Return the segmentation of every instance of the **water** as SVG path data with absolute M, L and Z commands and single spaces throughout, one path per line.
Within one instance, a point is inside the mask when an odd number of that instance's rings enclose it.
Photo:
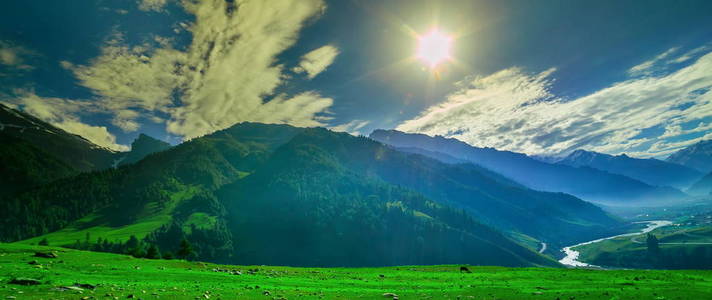
M 647 233 L 661 227 L 667 226 L 672 224 L 672 222 L 664 220 L 657 220 L 655 221 L 651 221 L 635 222 L 638 223 L 648 223 L 647 227 L 638 232 L 617 235 L 609 237 L 602 238 L 590 241 L 581 243 L 563 248 L 561 251 L 565 253 L 565 257 L 558 261 L 565 265 L 575 267 L 600 267 L 579 261 L 578 260 L 580 254 L 578 251 L 571 249 L 579 246 L 586 245 L 620 237 L 634 236 Z

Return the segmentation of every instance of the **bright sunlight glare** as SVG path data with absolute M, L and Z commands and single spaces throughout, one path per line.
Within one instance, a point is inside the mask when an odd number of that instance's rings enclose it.
M 449 36 L 437 29 L 433 29 L 425 34 L 418 37 L 418 46 L 416 56 L 428 64 L 430 68 L 435 68 L 443 61 L 451 58 L 450 53 L 453 39 Z

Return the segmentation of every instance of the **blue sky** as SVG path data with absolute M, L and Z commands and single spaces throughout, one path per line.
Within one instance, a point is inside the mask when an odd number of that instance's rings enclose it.
M 322 126 L 364 135 L 379 127 L 458 138 L 471 144 L 534 154 L 560 154 L 579 148 L 615 154 L 661 157 L 712 135 L 712 5 L 709 1 L 387 1 L 215 1 L 141 0 L 133 1 L 5 1 L 0 12 L 0 99 L 104 146 L 122 150 L 141 132 L 175 143 L 246 121 L 293 124 L 299 126 Z M 453 61 L 443 63 L 436 75 L 413 56 L 418 42 L 412 33 L 424 33 L 435 26 L 454 36 Z

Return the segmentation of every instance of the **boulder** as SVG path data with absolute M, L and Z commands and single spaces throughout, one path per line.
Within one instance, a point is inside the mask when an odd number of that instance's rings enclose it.
M 23 285 L 27 286 L 32 285 L 38 285 L 42 283 L 39 280 L 30 278 L 24 278 L 18 277 L 20 278 L 15 278 L 10 280 L 9 283 L 12 284 Z

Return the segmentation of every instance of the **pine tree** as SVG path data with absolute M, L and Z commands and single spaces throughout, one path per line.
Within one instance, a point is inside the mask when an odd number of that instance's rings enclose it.
M 647 247 L 648 252 L 653 255 L 657 255 L 660 251 L 659 244 L 659 242 L 656 236 L 652 234 L 648 233 L 646 241 Z
M 145 257 L 149 259 L 157 259 L 161 258 L 161 256 L 158 248 L 153 244 L 151 244 L 146 253 Z
M 49 244 L 47 238 L 44 238 L 38 242 L 38 245 L 44 246 L 48 246 Z
M 177 256 L 180 258 L 187 259 L 190 255 L 194 253 L 192 246 L 187 240 L 188 239 L 183 238 L 180 243 L 179 248 L 177 252 Z

